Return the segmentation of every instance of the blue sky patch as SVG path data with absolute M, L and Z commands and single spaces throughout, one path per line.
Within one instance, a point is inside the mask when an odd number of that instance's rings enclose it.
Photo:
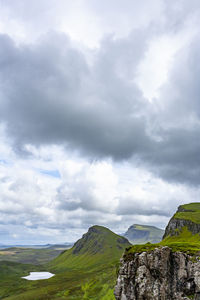
M 60 174 L 58 170 L 39 170 L 40 173 L 46 175 L 57 178 L 61 178 Z

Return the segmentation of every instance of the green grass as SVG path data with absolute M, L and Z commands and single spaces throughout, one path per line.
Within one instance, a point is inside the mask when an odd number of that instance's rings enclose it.
M 134 245 L 126 249 L 125 256 L 128 260 L 132 258 L 132 254 L 136 253 L 149 252 L 153 251 L 156 248 L 167 246 L 171 248 L 173 252 L 180 251 L 187 253 L 192 255 L 200 253 L 200 234 L 194 234 L 194 235 L 188 230 L 186 226 L 182 228 L 181 229 L 177 236 L 169 236 L 167 237 L 159 243 L 154 244 L 148 243 L 147 243 L 143 245 Z
M 181 205 L 180 208 L 186 211 L 178 211 L 176 214 L 175 212 L 174 218 L 178 219 L 182 219 L 191 221 L 195 223 L 200 224 L 200 203 L 191 203 L 189 204 Z
M 131 244 L 124 238 L 112 232 L 108 229 L 104 227 L 98 226 L 93 226 L 91 230 L 81 239 L 75 243 L 74 247 L 70 249 L 65 251 L 55 259 L 47 265 L 54 271 L 60 271 L 70 269 L 83 269 L 87 270 L 93 267 L 101 266 L 104 258 L 104 263 L 117 263 L 120 256 L 126 247 Z
M 73 248 L 65 251 L 55 259 L 42 267 L 37 265 L 37 270 L 43 270 L 52 272 L 56 275 L 48 280 L 28 281 L 19 278 L 25 273 L 20 270 L 24 265 L 19 265 L 19 270 L 11 271 L 10 275 L 3 278 L 7 280 L 6 285 L 7 287 L 6 292 L 2 286 L 3 281 L 0 280 L 0 299 L 15 300 L 46 300 L 50 299 L 87 300 L 114 300 L 113 290 L 116 280 L 116 270 L 118 266 L 119 260 L 125 248 L 131 244 L 126 239 L 115 234 L 106 228 L 98 226 L 93 226 L 74 246 Z M 14 288 L 11 288 L 14 281 L 18 282 Z M 25 271 L 34 271 L 28 266 Z M 0 269 L 0 278 L 1 276 L 1 267 Z
M 134 253 L 149 252 L 153 251 L 157 247 L 167 246 L 171 248 L 173 252 L 177 251 L 181 251 L 193 255 L 200 255 L 200 233 L 193 234 L 188 228 L 189 227 L 186 226 L 175 229 L 173 235 L 171 233 L 160 242 L 155 244 L 148 243 L 141 245 L 135 245 L 126 249 L 125 258 L 130 259 Z M 178 219 L 187 220 L 200 225 L 200 202 L 196 203 L 193 203 L 182 205 L 178 208 L 178 211 L 174 215 L 172 219 Z
M 32 271 L 36 271 L 40 270 L 40 267 L 38 266 L 23 264 L 12 262 L 3 261 L 1 262 L 0 263 L 0 299 L 6 299 L 10 294 L 14 294 L 16 295 L 22 292 L 27 285 L 26 281 L 20 277 L 28 275 L 30 270 Z
M 44 264 L 53 259 L 57 257 L 62 251 L 63 250 L 47 249 L 40 249 L 24 248 L 12 247 L 14 248 L 9 248 L 1 250 L 0 251 L 0 261 L 10 261 L 23 263 L 28 264 L 37 264 L 39 265 Z
M 101 300 L 106 300 L 110 299 L 114 300 L 113 291 L 113 279 L 115 283 L 116 277 L 113 277 L 113 270 L 105 269 L 90 273 L 80 272 L 73 271 L 69 273 L 65 272 L 58 274 L 54 277 L 48 280 L 37 281 L 33 282 L 26 282 L 23 288 L 20 286 L 20 292 L 16 293 L 12 293 L 9 297 L 3 298 L 9 300 L 30 300 L 63 299 L 68 299 L 80 300 L 84 299 Z M 108 294 L 109 298 L 105 298 Z

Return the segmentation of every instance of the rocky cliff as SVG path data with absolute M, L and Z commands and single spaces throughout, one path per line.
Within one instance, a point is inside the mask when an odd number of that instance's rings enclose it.
M 121 261 L 121 265 L 119 272 L 117 283 L 114 294 L 117 300 L 173 300 L 200 299 L 200 256 L 193 256 L 180 252 L 174 252 L 168 247 L 160 247 L 150 252 L 134 253 L 128 257 L 125 254 Z
M 185 227 L 193 234 L 195 234 L 200 233 L 200 203 L 190 203 L 192 204 L 188 204 L 179 206 L 177 211 L 174 215 L 170 220 L 166 228 L 165 233 L 163 237 L 163 239 L 167 237 L 168 236 L 178 236 L 182 228 Z
M 115 289 L 115 299 L 120 300 L 188 300 L 190 299 L 200 300 L 200 203 L 190 203 L 179 207 L 177 211 L 167 225 L 163 239 L 160 243 L 156 244 L 135 245 L 129 248 L 127 248 L 121 260 L 121 264 Z

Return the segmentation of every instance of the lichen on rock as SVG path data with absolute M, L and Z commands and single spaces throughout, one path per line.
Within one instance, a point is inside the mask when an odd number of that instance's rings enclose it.
M 150 252 L 134 253 L 131 260 L 127 260 L 125 256 L 121 259 L 121 265 L 114 293 L 117 300 L 179 300 L 200 299 L 200 262 L 198 256 L 194 257 L 182 252 L 174 252 L 168 247 L 159 247 Z

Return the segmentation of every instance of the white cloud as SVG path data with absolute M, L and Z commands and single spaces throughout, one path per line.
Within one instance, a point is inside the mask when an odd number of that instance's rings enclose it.
M 15 237 L 16 243 L 36 243 L 75 241 L 90 226 L 96 224 L 107 226 L 120 233 L 124 232 L 132 223 L 140 223 L 156 225 L 164 228 L 170 216 L 179 204 L 187 202 L 197 197 L 199 190 L 179 185 L 169 184 L 160 179 L 156 178 L 150 173 L 140 167 L 135 166 L 131 163 L 115 163 L 110 160 L 103 160 L 90 163 L 85 159 L 75 155 L 69 159 L 70 154 L 58 147 L 53 146 L 46 148 L 31 148 L 33 156 L 24 159 L 15 157 L 9 164 L 0 164 L 0 230 L 6 234 L 2 241 L 9 243 L 15 243 L 11 238 Z M 37 169 L 38 165 L 48 169 L 49 165 L 57 168 L 61 175 L 61 179 L 42 174 Z
M 89 47 L 96 47 L 105 34 L 113 34 L 117 37 L 128 35 L 132 29 L 147 26 L 154 20 L 158 18 L 162 15 L 163 5 L 161 0 L 153 0 L 150 2 L 147 0 L 143 0 L 139 2 L 128 0 L 125 3 L 119 0 L 115 1 L 104 1 L 82 0 L 71 1 L 62 0 L 58 1 L 54 0 L 38 0 L 32 1 L 20 0 L 16 1 L 0 0 L 0 14 L 2 22 L 0 24 L 0 32 L 8 33 L 18 41 L 32 41 L 42 34 L 52 30 L 61 31 L 67 33 L 72 39 Z
M 97 223 L 123 233 L 132 223 L 143 223 L 164 227 L 179 204 L 198 200 L 199 190 L 199 123 L 199 38 L 199 22 L 200 6 L 198 1 L 177 0 L 173 1 L 151 0 L 133 1 L 109 0 L 79 0 L 75 1 L 55 0 L 0 0 L 0 31 L 1 35 L 0 82 L 0 113 L 1 117 L 0 132 L 0 233 L 4 242 L 43 243 L 76 240 L 91 225 Z

